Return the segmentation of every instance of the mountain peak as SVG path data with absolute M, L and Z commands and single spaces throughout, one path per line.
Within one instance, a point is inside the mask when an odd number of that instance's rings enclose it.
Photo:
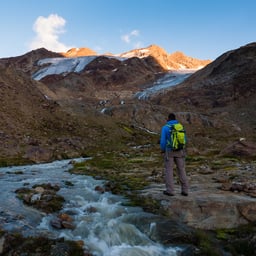
M 155 57 L 161 55 L 167 55 L 166 51 L 162 48 L 156 45 L 151 45 L 145 48 L 142 48 L 136 49 L 120 54 L 121 57 L 127 57 L 125 58 L 136 57 L 142 58 L 146 57 L 151 56 Z
M 211 62 L 211 60 L 200 60 L 192 57 L 186 56 L 183 52 L 179 51 L 177 51 L 169 55 L 170 60 L 174 62 L 174 63 L 178 63 L 185 68 L 191 69 L 192 68 L 199 69 L 205 66 Z
M 188 69 L 199 69 L 203 67 L 211 62 L 210 60 L 201 60 L 187 56 L 182 52 L 180 51 L 174 52 L 176 53 L 169 54 L 162 48 L 160 46 L 156 45 L 153 44 L 145 48 L 136 49 L 122 54 L 119 56 L 128 58 L 135 57 L 144 58 L 150 56 L 151 56 L 156 59 L 161 66 L 166 70 Z
M 165 53 L 167 52 L 161 47 L 157 45 L 153 44 L 147 47 L 147 49 L 149 49 L 151 51 L 157 51 Z
M 96 55 L 98 54 L 94 51 L 88 48 L 84 47 L 82 48 L 73 48 L 69 49 L 66 53 L 61 53 L 63 56 L 68 57 L 74 57 L 87 56 Z

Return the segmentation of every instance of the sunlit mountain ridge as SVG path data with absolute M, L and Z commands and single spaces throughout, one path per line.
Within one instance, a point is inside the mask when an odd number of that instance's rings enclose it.
M 143 58 L 151 56 L 156 59 L 159 64 L 166 70 L 190 69 L 199 69 L 203 67 L 211 62 L 211 60 L 200 60 L 192 57 L 186 56 L 183 52 L 179 51 L 169 54 L 161 47 L 153 44 L 147 47 L 143 48 L 134 49 L 124 53 L 117 54 L 107 53 L 101 55 L 108 56 L 126 58 L 132 58 L 134 57 Z M 73 48 L 65 53 L 60 53 L 66 57 L 73 57 L 90 56 L 94 55 L 95 56 L 100 56 L 95 52 L 88 48 Z

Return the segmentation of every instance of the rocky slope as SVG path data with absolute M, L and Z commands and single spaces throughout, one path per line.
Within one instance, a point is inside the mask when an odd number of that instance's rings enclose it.
M 6 66 L 11 66 L 18 70 L 22 71 L 30 76 L 35 72 L 38 68 L 36 64 L 37 61 L 44 58 L 48 58 L 63 57 L 63 55 L 61 54 L 49 51 L 43 48 L 39 48 L 41 49 L 34 50 L 23 55 L 15 57 L 5 58 L 0 59 L 0 63 L 5 65 Z
M 35 158 L 36 154 L 41 154 L 41 160 L 47 160 L 51 159 L 49 150 L 49 147 L 53 147 L 54 141 L 50 142 L 51 138 L 47 138 L 46 134 L 57 134 L 60 129 L 64 135 L 73 125 L 71 120 L 69 127 L 69 117 L 64 113 L 61 110 L 55 102 L 47 100 L 37 87 L 35 82 L 31 80 L 23 73 L 12 67 L 3 67 L 2 64 L 1 69 L 0 83 L 1 85 L 0 91 L 1 95 L 0 117 L 1 133 L 1 159 L 10 158 L 28 158 Z M 43 145 L 48 144 L 48 149 L 43 150 Z
M 48 96 L 42 93 L 41 87 L 45 87 L 42 83 L 32 80 L 28 74 L 18 69 L 14 64 L 5 62 L 5 59 L 0 65 L 0 95 L 1 99 L 0 112 L 0 135 L 1 139 L 0 156 L 0 161 L 1 165 L 10 164 L 17 164 L 27 162 L 42 162 L 57 159 L 77 157 L 90 152 L 90 148 L 96 143 L 95 138 L 100 137 L 104 130 L 104 139 L 110 131 L 115 133 L 115 138 L 111 137 L 112 141 L 120 140 L 120 136 L 125 136 L 116 123 L 108 116 L 100 115 L 93 110 L 84 112 L 82 116 L 61 107 L 59 103 L 53 100 L 49 100 Z

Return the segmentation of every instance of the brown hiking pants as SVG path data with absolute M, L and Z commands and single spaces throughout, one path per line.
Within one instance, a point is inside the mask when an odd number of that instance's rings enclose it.
M 188 193 L 188 180 L 186 175 L 185 166 L 185 150 L 180 150 L 178 151 L 166 151 L 164 155 L 164 157 L 165 175 L 164 175 L 166 187 L 166 191 L 172 194 L 174 194 L 174 179 L 173 175 L 174 163 L 176 164 L 178 177 L 181 184 L 181 192 L 186 193 Z

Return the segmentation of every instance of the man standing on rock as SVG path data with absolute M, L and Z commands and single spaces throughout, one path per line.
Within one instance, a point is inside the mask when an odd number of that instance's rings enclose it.
M 161 151 L 163 155 L 164 159 L 165 175 L 164 179 L 165 177 L 166 190 L 162 192 L 166 195 L 170 196 L 174 196 L 174 179 L 173 175 L 174 163 L 176 164 L 178 175 L 181 185 L 181 195 L 186 196 L 188 196 L 188 182 L 185 169 L 185 149 L 173 150 L 171 143 L 167 143 L 171 141 L 171 134 L 170 130 L 173 129 L 173 125 L 179 123 L 176 119 L 175 114 L 171 113 L 170 113 L 167 120 L 166 124 L 162 127 L 161 133 L 160 144 Z

